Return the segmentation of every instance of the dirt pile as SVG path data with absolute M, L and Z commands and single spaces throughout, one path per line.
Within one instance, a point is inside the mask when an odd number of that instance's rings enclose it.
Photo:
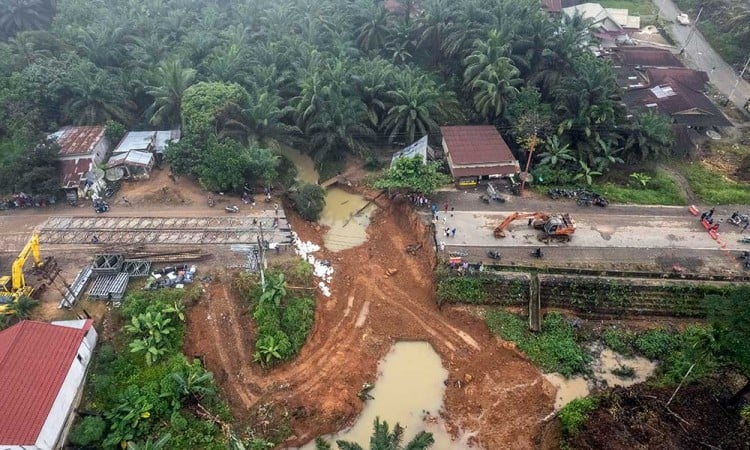
M 302 444 L 321 434 L 337 431 L 353 421 L 364 405 L 356 396 L 363 383 L 376 381 L 378 362 L 397 340 L 423 340 L 433 344 L 448 372 L 444 416 L 451 427 L 476 432 L 477 442 L 484 448 L 533 448 L 541 419 L 552 411 L 553 391 L 537 370 L 513 349 L 505 347 L 489 334 L 481 320 L 459 309 L 438 310 L 435 303 L 432 273 L 435 258 L 431 243 L 431 235 L 406 205 L 394 204 L 384 198 L 377 201 L 381 209 L 372 218 L 366 243 L 356 248 L 336 253 L 323 250 L 317 256 L 331 261 L 336 271 L 331 287 L 333 295 L 329 298 L 318 295 L 315 324 L 308 341 L 294 361 L 266 372 L 252 364 L 252 326 L 245 302 L 224 284 L 213 283 L 197 306 L 190 309 L 188 318 L 186 354 L 203 356 L 208 368 L 213 371 L 237 418 L 250 423 L 268 415 L 270 404 L 278 411 L 287 411 L 293 435 L 283 446 Z M 289 218 L 301 238 L 322 245 L 321 228 L 295 218 Z M 408 244 L 425 243 L 413 256 L 404 251 Z
M 639 385 L 627 389 L 619 388 L 612 391 L 602 399 L 600 405 L 572 441 L 572 447 L 578 449 L 625 449 L 644 448 L 677 449 L 683 450 L 712 448 L 733 449 L 747 449 L 750 441 L 750 428 L 739 423 L 737 413 L 726 409 L 718 399 L 728 395 L 719 385 L 684 385 L 667 409 L 666 404 L 673 392 L 674 388 L 661 388 Z

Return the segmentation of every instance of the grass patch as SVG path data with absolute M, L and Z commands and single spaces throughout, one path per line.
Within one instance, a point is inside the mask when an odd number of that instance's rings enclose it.
M 750 203 L 750 184 L 741 183 L 728 179 L 721 175 L 711 171 L 699 163 L 683 165 L 683 170 L 692 190 L 698 198 L 707 203 L 712 204 L 746 204 Z
M 544 316 L 541 332 L 534 334 L 530 332 L 525 321 L 513 314 L 498 309 L 487 312 L 486 323 L 490 331 L 504 339 L 515 342 L 519 349 L 525 353 L 528 358 L 545 372 L 558 372 L 568 377 L 578 373 L 584 373 L 591 358 L 579 342 L 580 338 L 574 328 L 570 325 L 562 314 L 554 312 Z
M 646 174 L 652 178 L 645 187 L 636 186 L 629 180 L 625 182 L 602 182 L 594 184 L 593 189 L 603 195 L 611 202 L 652 205 L 685 205 L 686 201 L 677 183 L 667 174 L 660 171 Z
M 620 378 L 625 379 L 631 379 L 635 377 L 635 369 L 630 366 L 624 365 L 615 369 L 611 370 L 611 373 Z
M 628 9 L 630 15 L 655 15 L 658 11 L 650 0 L 604 0 L 599 3 L 606 8 L 611 8 Z
M 484 292 L 481 280 L 476 277 L 462 276 L 464 277 L 448 276 L 440 279 L 438 283 L 436 297 L 439 306 L 446 302 L 464 303 L 478 303 L 482 301 L 484 297 Z

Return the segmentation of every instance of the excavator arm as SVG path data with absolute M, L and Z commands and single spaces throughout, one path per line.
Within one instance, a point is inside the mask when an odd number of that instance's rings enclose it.
M 534 220 L 547 220 L 549 217 L 549 215 L 541 212 L 527 213 L 514 212 L 507 217 L 495 228 L 493 233 L 496 238 L 500 238 L 505 237 L 504 231 L 513 221 L 526 218 L 530 218 Z
M 38 232 L 34 232 L 32 236 L 12 265 L 11 287 L 12 291 L 17 291 L 26 286 L 23 271 L 24 266 L 29 256 L 32 255 L 35 263 L 36 268 L 42 266 L 43 262 L 40 255 L 39 240 L 39 236 Z

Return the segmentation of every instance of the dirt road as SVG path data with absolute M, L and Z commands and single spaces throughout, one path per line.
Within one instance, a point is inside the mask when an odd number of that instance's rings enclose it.
M 246 303 L 231 290 L 213 283 L 204 299 L 189 312 L 186 354 L 203 355 L 209 369 L 214 372 L 237 417 L 247 419 L 257 417 L 253 411 L 261 405 L 272 404 L 290 411 L 294 435 L 285 446 L 302 444 L 321 434 L 339 430 L 354 419 L 363 406 L 356 394 L 363 383 L 375 381 L 378 362 L 397 340 L 423 340 L 432 343 L 450 374 L 446 391 L 444 416 L 451 427 L 476 432 L 479 445 L 487 449 L 532 449 L 540 429 L 540 421 L 552 411 L 553 389 L 519 353 L 490 336 L 482 320 L 458 309 L 437 310 L 434 299 L 432 275 L 434 256 L 429 244 L 431 237 L 420 220 L 407 208 L 391 206 L 383 201 L 386 211 L 376 213 L 368 231 L 368 242 L 363 246 L 337 253 L 321 252 L 317 256 L 331 260 L 335 269 L 331 298 L 319 296 L 314 328 L 298 359 L 265 373 L 252 364 L 251 328 Z M 321 233 L 307 223 L 292 219 L 294 228 L 303 239 L 322 244 Z M 425 249 L 411 257 L 402 249 L 418 240 L 425 241 Z M 398 272 L 389 278 L 384 274 L 390 267 Z

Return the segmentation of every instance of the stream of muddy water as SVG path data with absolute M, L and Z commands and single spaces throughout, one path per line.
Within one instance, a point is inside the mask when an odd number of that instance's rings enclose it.
M 361 195 L 353 194 L 334 186 L 328 189 L 326 193 L 326 203 L 321 215 L 319 222 L 329 228 L 324 237 L 324 244 L 327 249 L 334 251 L 340 251 L 358 246 L 366 241 L 366 231 L 370 221 L 371 214 L 375 211 L 376 207 L 372 204 L 366 207 L 367 202 Z M 297 169 L 297 179 L 302 182 L 309 183 L 318 183 L 319 177 L 312 159 L 298 151 L 289 147 L 283 146 L 277 151 L 282 155 L 290 159 Z
M 378 377 L 370 394 L 373 398 L 367 402 L 361 414 L 350 428 L 323 438 L 332 443 L 338 440 L 360 443 L 366 449 L 373 431 L 373 423 L 378 416 L 381 421 L 387 421 L 391 431 L 397 422 L 405 429 L 403 445 L 421 431 L 432 433 L 435 440 L 432 450 L 461 450 L 473 448 L 467 444 L 470 435 L 466 434 L 453 441 L 446 430 L 440 415 L 448 372 L 443 367 L 439 356 L 428 342 L 397 342 L 379 364 Z M 303 450 L 315 450 L 314 442 L 302 447 Z

